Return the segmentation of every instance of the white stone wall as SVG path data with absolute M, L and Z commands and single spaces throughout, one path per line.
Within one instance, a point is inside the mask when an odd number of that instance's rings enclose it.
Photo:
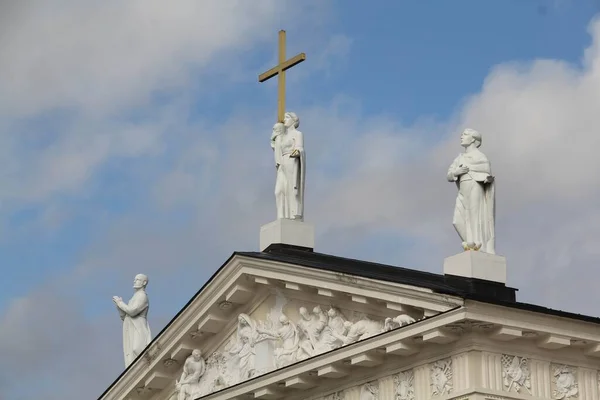
M 548 359 L 520 356 L 516 354 L 504 354 L 481 351 L 469 351 L 410 368 L 401 370 L 389 375 L 350 387 L 341 388 L 331 391 L 324 396 L 314 396 L 305 400 L 375 400 L 468 399 L 473 400 L 531 399 L 600 400 L 600 365 L 594 368 L 570 365 Z

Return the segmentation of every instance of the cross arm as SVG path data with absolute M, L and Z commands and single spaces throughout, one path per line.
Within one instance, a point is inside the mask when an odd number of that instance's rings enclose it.
M 305 61 L 306 57 L 305 53 L 300 53 L 292 58 L 277 66 L 265 72 L 259 76 L 259 82 L 263 82 L 275 76 L 279 73 L 288 69 L 304 61 Z

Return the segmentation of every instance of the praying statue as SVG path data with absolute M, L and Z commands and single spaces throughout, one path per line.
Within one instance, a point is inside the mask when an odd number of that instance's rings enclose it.
M 494 178 L 491 174 L 491 166 L 489 160 L 479 149 L 482 142 L 482 137 L 480 133 L 472 129 L 465 129 L 461 135 L 461 145 L 466 149 L 452 163 L 448 169 L 447 178 L 449 182 L 456 182 L 458 190 L 453 220 L 453 224 L 461 239 L 464 250 L 478 250 L 495 255 L 495 195 Z
M 114 296 L 113 301 L 116 305 L 121 319 L 123 322 L 123 346 L 125 362 L 126 367 L 129 366 L 151 341 L 151 334 L 147 318 L 149 304 L 147 295 L 145 289 L 148 283 L 147 275 L 139 274 L 135 276 L 133 285 L 134 293 L 128 304 L 124 303 L 121 297 Z
M 278 219 L 289 219 L 303 221 L 304 211 L 304 202 L 305 172 L 306 168 L 303 135 L 297 128 L 299 127 L 299 119 L 295 113 L 291 112 L 285 113 L 283 124 L 279 122 L 274 125 L 271 137 L 271 146 L 274 151 L 276 174 L 275 194 Z

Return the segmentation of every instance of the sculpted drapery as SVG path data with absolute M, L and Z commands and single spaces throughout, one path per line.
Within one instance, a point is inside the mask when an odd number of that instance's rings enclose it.
M 238 317 L 238 322 L 236 338 L 236 343 L 233 348 L 229 350 L 230 355 L 234 357 L 233 360 L 238 369 L 238 381 L 243 381 L 252 378 L 255 374 L 256 344 L 268 339 L 276 339 L 272 333 L 260 328 L 252 318 L 246 314 L 241 313 Z
M 450 182 L 456 182 L 458 190 L 453 219 L 453 224 L 462 240 L 464 250 L 480 250 L 487 253 L 495 254 L 495 189 L 494 178 L 491 172 L 491 165 L 488 159 L 479 149 L 482 137 L 477 131 L 470 129 L 465 129 L 461 135 L 461 145 L 465 148 L 465 152 L 456 157 L 448 169 L 447 178 Z
M 276 168 L 276 176 L 275 193 L 278 219 L 290 219 L 302 221 L 304 216 L 304 195 L 305 181 L 306 159 L 304 148 L 303 134 L 297 129 L 299 126 L 299 119 L 294 112 L 289 112 L 285 114 L 284 122 L 275 124 L 273 130 L 271 137 L 271 147 L 273 148 Z

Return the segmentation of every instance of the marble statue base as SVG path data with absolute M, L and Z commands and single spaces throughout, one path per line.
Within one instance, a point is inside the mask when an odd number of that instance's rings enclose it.
M 286 219 L 279 219 L 262 226 L 260 230 L 260 251 L 264 251 L 268 247 L 273 244 L 282 244 L 296 246 L 310 249 L 314 249 L 314 226 L 305 222 Z
M 444 259 L 444 265 L 443 270 L 445 275 L 451 275 L 485 280 L 506 284 L 507 269 L 505 257 L 478 251 L 474 251 L 470 250 Z

